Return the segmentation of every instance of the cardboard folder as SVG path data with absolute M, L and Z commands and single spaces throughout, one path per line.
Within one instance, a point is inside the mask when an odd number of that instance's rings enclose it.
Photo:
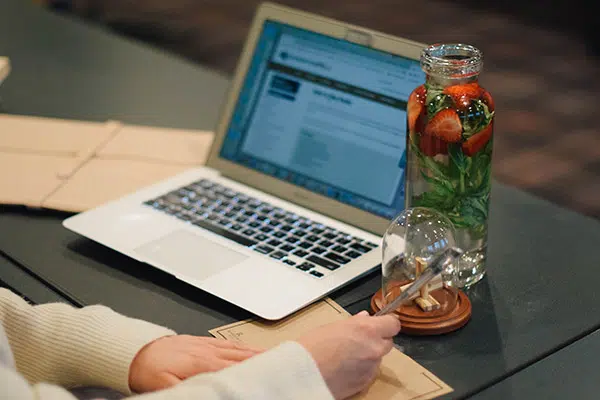
M 214 135 L 209 132 L 128 125 L 111 120 L 102 123 L 0 114 L 0 204 L 10 204 L 77 212 L 92 208 L 179 173 L 188 168 L 204 164 Z

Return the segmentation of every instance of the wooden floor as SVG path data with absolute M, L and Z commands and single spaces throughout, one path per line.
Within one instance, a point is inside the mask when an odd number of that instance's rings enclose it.
M 475 45 L 484 51 L 485 63 L 481 81 L 495 97 L 497 116 L 495 130 L 494 175 L 497 180 L 514 185 L 564 206 L 600 219 L 600 139 L 599 126 L 600 60 L 589 55 L 582 37 L 535 24 L 528 20 L 503 13 L 475 10 L 457 2 L 425 0 L 415 1 L 391 0 L 284 0 L 282 3 L 425 43 L 461 41 Z M 120 33 L 136 38 L 231 75 L 242 46 L 255 8 L 259 2 L 252 0 L 168 0 L 75 0 L 77 15 L 108 25 Z

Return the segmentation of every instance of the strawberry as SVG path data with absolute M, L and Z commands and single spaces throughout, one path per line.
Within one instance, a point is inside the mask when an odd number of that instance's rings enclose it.
M 489 111 L 492 112 L 494 111 L 495 107 L 493 99 L 489 92 L 485 91 L 484 92 L 481 98 L 483 102 L 487 105 Z
M 425 108 L 424 106 L 426 95 L 425 87 L 421 85 L 412 92 L 409 97 L 407 107 L 407 115 L 409 132 L 414 132 L 416 127 L 417 120 Z
M 444 109 L 435 114 L 434 116 L 427 124 L 424 130 L 424 134 L 436 137 L 450 143 L 455 143 L 460 141 L 462 136 L 462 124 L 456 111 L 451 109 Z
M 484 91 L 476 82 L 466 84 L 449 86 L 443 89 L 443 93 L 449 95 L 453 100 L 457 108 L 461 109 L 465 109 L 469 106 L 471 101 L 480 97 Z
M 429 135 L 421 135 L 419 142 L 419 148 L 422 153 L 426 156 L 432 157 L 439 154 L 443 155 L 448 154 L 448 142 L 445 141 L 433 136 Z
M 487 126 L 480 131 L 476 133 L 472 136 L 466 141 L 462 145 L 462 150 L 464 154 L 468 156 L 472 156 L 482 149 L 486 145 L 490 139 L 492 135 L 493 129 L 493 122 L 490 122 Z

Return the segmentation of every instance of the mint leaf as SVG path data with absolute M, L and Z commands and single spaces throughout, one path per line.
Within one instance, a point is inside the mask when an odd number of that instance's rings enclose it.
M 461 146 L 457 144 L 451 144 L 448 148 L 449 152 L 449 156 L 452 164 L 460 173 L 465 174 L 472 162 L 462 151 Z
M 467 139 L 474 134 L 487 127 L 493 118 L 495 112 L 490 112 L 486 104 L 479 100 L 473 100 L 468 109 L 460 113 L 461 122 L 463 127 L 463 137 Z
M 436 114 L 440 111 L 444 109 L 451 108 L 453 105 L 450 96 L 441 93 L 441 91 L 430 99 L 430 95 L 428 91 L 426 103 L 427 107 L 428 118 L 431 119 Z

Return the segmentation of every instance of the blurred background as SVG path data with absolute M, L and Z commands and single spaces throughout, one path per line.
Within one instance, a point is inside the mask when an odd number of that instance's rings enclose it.
M 600 219 L 600 134 L 598 129 L 600 80 L 599 44 L 595 34 L 597 23 L 590 3 L 582 0 L 514 0 L 493 2 L 468 0 L 412 0 L 281 0 L 279 3 L 425 43 L 444 42 L 463 42 L 475 45 L 484 52 L 485 62 L 480 81 L 494 96 L 496 107 L 495 141 L 493 174 L 497 180 L 518 187 L 563 206 Z M 99 24 L 118 33 L 150 44 L 171 53 L 230 75 L 235 67 L 255 9 L 260 2 L 253 0 L 36 0 L 44 6 Z

